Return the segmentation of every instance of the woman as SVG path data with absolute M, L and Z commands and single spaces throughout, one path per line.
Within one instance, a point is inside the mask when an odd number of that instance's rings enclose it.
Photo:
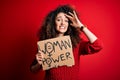
M 45 79 L 46 80 L 79 80 L 79 71 L 80 65 L 79 63 L 80 57 L 78 56 L 82 55 L 91 54 L 100 51 L 102 48 L 101 42 L 99 40 L 89 29 L 82 24 L 77 15 L 76 12 L 71 6 L 67 5 L 62 5 L 64 6 L 60 6 L 53 11 L 50 12 L 46 18 L 42 26 L 41 25 L 41 30 L 39 32 L 39 36 L 40 40 L 44 40 L 46 39 L 58 37 L 62 36 L 69 35 L 71 39 L 73 48 L 73 53 L 75 61 L 75 65 L 71 67 L 63 66 L 57 68 L 53 68 L 49 70 L 46 70 Z M 31 70 L 32 72 L 36 72 L 40 70 L 41 69 L 42 69 L 41 63 L 42 65 L 42 58 L 43 58 L 41 50 L 40 52 L 39 50 L 34 61 L 31 66 Z M 80 36 L 80 32 L 83 32 L 85 34 L 89 41 L 87 41 L 83 40 Z

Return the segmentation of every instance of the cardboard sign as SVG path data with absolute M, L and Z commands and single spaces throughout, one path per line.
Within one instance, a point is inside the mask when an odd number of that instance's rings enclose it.
M 74 59 L 72 50 L 72 46 L 70 36 L 64 36 L 62 37 L 54 38 L 41 41 L 39 41 L 37 42 L 38 46 L 38 50 L 42 51 L 43 58 L 42 60 L 42 64 L 43 70 L 48 70 L 48 69 L 60 66 L 66 66 L 64 65 L 69 66 L 75 65 L 74 64 Z

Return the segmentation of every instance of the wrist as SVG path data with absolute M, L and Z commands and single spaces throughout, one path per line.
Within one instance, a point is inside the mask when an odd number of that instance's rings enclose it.
M 82 32 L 84 28 L 88 28 L 86 26 L 82 25 L 80 28 L 80 29 Z

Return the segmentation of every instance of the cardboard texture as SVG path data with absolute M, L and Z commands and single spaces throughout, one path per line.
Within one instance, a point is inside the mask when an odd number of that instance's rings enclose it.
M 42 53 L 41 54 L 43 55 L 42 64 L 43 70 L 48 70 L 48 69 L 60 66 L 65 66 L 65 65 L 70 67 L 70 66 L 74 65 L 74 59 L 73 54 L 71 41 L 70 36 L 64 36 L 62 37 L 54 38 L 41 41 L 38 41 L 37 43 L 38 47 L 38 51 L 39 49 Z

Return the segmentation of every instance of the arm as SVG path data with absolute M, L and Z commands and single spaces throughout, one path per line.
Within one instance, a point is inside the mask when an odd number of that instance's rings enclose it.
M 30 67 L 31 72 L 35 72 L 39 71 L 42 67 L 42 55 L 40 51 L 36 54 L 36 58 L 33 62 Z
M 87 27 L 83 27 L 82 32 L 83 30 L 83 32 L 89 40 L 91 42 L 89 43 L 94 43 L 97 39 L 97 38 Z
M 42 67 L 43 66 L 38 63 L 34 64 L 32 64 L 30 68 L 31 72 L 35 72 L 39 71 Z
M 96 40 L 92 43 L 89 42 L 91 41 L 87 41 L 83 39 L 82 39 L 80 43 L 80 45 L 79 49 L 80 55 L 84 55 L 96 53 L 100 51 L 103 47 L 103 46 L 102 42 L 98 39 Z
M 69 21 L 70 19 L 72 23 L 70 24 L 77 29 L 81 30 L 86 36 L 87 37 L 89 41 L 85 41 L 81 40 L 80 45 L 81 45 L 80 48 L 80 53 L 84 55 L 87 54 L 95 53 L 101 50 L 103 46 L 101 42 L 88 28 L 84 26 L 78 18 L 75 12 L 74 10 L 73 13 L 71 13 L 69 12 L 70 15 L 65 14 L 67 15 L 65 16 L 69 18 Z
M 90 43 L 94 43 L 95 40 L 98 38 L 92 32 L 80 22 L 80 20 L 79 20 L 75 11 L 73 11 L 73 13 L 69 12 L 70 15 L 68 15 L 66 14 L 66 17 L 68 17 L 71 20 L 72 23 L 70 24 L 76 28 L 79 28 L 81 30 L 82 29 L 83 32 L 86 36 L 90 42 Z M 70 16 L 71 15 L 71 16 Z

